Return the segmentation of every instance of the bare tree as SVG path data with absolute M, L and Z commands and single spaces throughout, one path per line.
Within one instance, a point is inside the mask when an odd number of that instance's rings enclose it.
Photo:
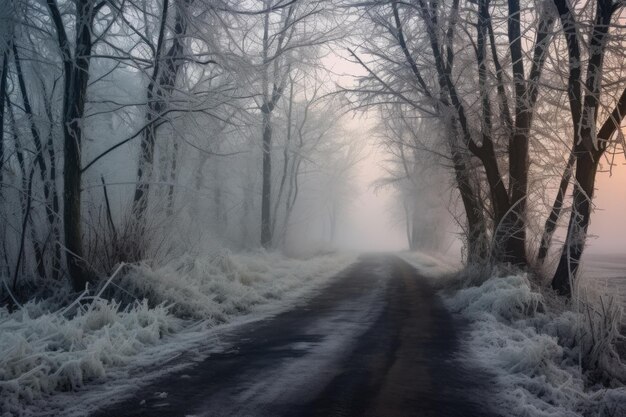
M 567 44 L 569 68 L 567 89 L 569 97 L 574 136 L 573 141 L 573 152 L 576 159 L 572 209 L 566 239 L 551 286 L 562 295 L 572 295 L 572 280 L 576 275 L 585 244 L 587 231 L 592 211 L 592 201 L 598 164 L 619 128 L 626 113 L 626 88 L 621 94 L 604 121 L 599 124 L 598 119 L 603 96 L 608 94 L 607 87 L 603 86 L 603 73 L 609 41 L 609 34 L 614 14 L 622 7 L 622 3 L 611 0 L 599 0 L 595 3 L 594 18 L 588 25 L 589 35 L 586 69 L 586 74 L 582 74 L 584 66 L 582 46 L 586 44 L 581 40 L 583 28 L 582 24 L 584 9 L 577 14 L 565 0 L 554 0 Z
M 256 102 L 261 115 L 262 180 L 261 203 L 261 244 L 265 247 L 271 246 L 273 238 L 272 201 L 272 162 L 273 114 L 283 96 L 291 73 L 299 65 L 312 65 L 310 61 L 314 61 L 319 46 L 330 41 L 336 34 L 331 22 L 325 24 L 326 16 L 330 11 L 328 2 L 320 1 L 299 1 L 265 0 L 263 11 L 253 10 L 248 12 L 262 17 L 262 32 L 259 43 L 261 59 L 258 67 L 260 74 L 259 98 Z M 308 32 L 305 28 L 313 19 L 317 21 L 318 29 L 315 33 Z M 255 59 L 251 56 L 249 62 L 255 67 Z
M 67 266 L 75 290 L 82 290 L 93 274 L 84 258 L 81 225 L 81 148 L 83 144 L 84 134 L 82 121 L 84 113 L 90 70 L 90 64 L 93 45 L 94 21 L 96 15 L 106 5 L 104 1 L 97 3 L 92 0 L 78 0 L 73 11 L 73 22 L 75 29 L 75 36 L 72 43 L 66 32 L 66 26 L 56 0 L 45 0 L 56 32 L 58 46 L 62 60 L 64 79 L 62 118 L 63 140 L 63 183 L 64 191 L 63 218 L 66 258 Z
M 535 131 L 533 122 L 540 96 L 540 87 L 549 49 L 552 44 L 556 14 L 551 6 L 538 2 L 535 10 L 520 8 L 520 1 L 496 2 L 488 0 L 467 1 L 455 0 L 450 2 L 418 1 L 409 4 L 395 1 L 367 5 L 367 13 L 382 38 L 368 40 L 360 56 L 352 52 L 353 57 L 368 73 L 363 87 L 355 89 L 368 105 L 386 104 L 391 101 L 401 104 L 420 118 L 438 118 L 445 132 L 438 146 L 431 146 L 430 152 L 448 154 L 465 211 L 470 259 L 485 258 L 484 239 L 489 239 L 491 248 L 489 256 L 492 261 L 526 266 L 529 262 L 527 254 L 527 213 L 531 148 Z M 508 27 L 506 36 L 496 33 L 494 25 L 503 23 Z
M 183 0 L 175 1 L 175 15 L 170 44 L 166 50 L 169 4 L 169 0 L 164 0 L 161 9 L 160 23 L 156 45 L 150 44 L 153 53 L 152 64 L 152 72 L 147 89 L 147 106 L 145 124 L 141 137 L 140 152 L 137 173 L 137 183 L 134 195 L 132 212 L 138 223 L 138 232 L 141 236 L 145 231 L 145 213 L 148 203 L 148 195 L 154 162 L 154 156 L 157 133 L 160 123 L 164 117 L 175 86 L 179 71 L 184 61 L 183 46 L 188 26 L 186 12 L 191 0 Z M 137 258 L 142 258 L 139 253 Z

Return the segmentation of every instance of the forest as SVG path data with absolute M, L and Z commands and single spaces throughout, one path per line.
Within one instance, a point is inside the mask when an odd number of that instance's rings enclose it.
M 596 215 L 594 201 L 598 176 L 624 164 L 623 118 L 626 112 L 626 1 L 613 0 L 0 0 L 0 353 L 0 389 L 12 394 L 0 406 L 17 414 L 22 400 L 78 387 L 127 359 L 99 357 L 95 371 L 91 359 L 69 368 L 66 355 L 44 364 L 31 353 L 71 351 L 76 341 L 66 334 L 57 347 L 47 345 L 46 323 L 99 330 L 110 320 L 127 323 L 117 338 L 134 340 L 133 353 L 184 327 L 189 319 L 209 321 L 211 326 L 277 298 L 294 296 L 325 274 L 330 276 L 353 261 L 352 255 L 337 250 L 337 237 L 357 206 L 362 187 L 386 190 L 394 196 L 390 209 L 410 251 L 437 252 L 457 241 L 466 286 L 506 270 L 532 274 L 532 285 L 552 294 L 558 303 L 582 305 L 596 342 L 619 338 L 619 307 L 594 304 L 583 296 L 579 281 L 590 224 Z M 359 182 L 358 169 L 367 169 L 373 147 L 382 154 L 384 174 L 368 185 Z M 601 362 L 597 348 L 590 357 Z

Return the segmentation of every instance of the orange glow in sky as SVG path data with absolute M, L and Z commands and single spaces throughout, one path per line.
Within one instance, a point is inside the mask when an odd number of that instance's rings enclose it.
M 597 236 L 588 240 L 588 251 L 595 253 L 626 253 L 626 162 L 623 155 L 616 155 L 615 160 L 616 164 L 613 168 L 612 173 L 606 172 L 599 172 L 596 181 L 596 194 L 594 200 L 596 210 L 591 218 L 590 234 Z

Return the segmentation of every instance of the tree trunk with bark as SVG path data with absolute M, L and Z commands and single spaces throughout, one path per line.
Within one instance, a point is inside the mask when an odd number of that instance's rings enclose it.
M 62 111 L 64 168 L 63 172 L 64 194 L 63 220 L 67 267 L 75 290 L 80 291 L 84 289 L 93 272 L 84 259 L 81 218 L 81 184 L 82 180 L 81 159 L 81 148 L 83 140 L 83 119 L 89 75 L 92 42 L 93 20 L 99 9 L 104 3 L 96 5 L 91 0 L 80 0 L 76 1 L 75 18 L 76 35 L 73 54 L 62 17 L 56 0 L 46 0 L 55 27 L 63 61 L 64 78 L 63 105 Z
M 538 253 L 537 260 L 538 264 L 543 264 L 547 256 L 551 244 L 552 238 L 561 215 L 565 196 L 571 178 L 574 165 L 576 160 L 574 152 L 571 152 L 562 176 L 552 208 L 544 226 L 542 237 Z
M 271 187 L 272 177 L 271 170 L 272 166 L 271 155 L 272 130 L 271 121 L 271 113 L 266 104 L 262 110 L 263 125 L 262 146 L 263 159 L 262 157 L 262 196 L 261 219 L 261 245 L 266 248 L 270 247 L 272 243 L 271 196 Z
M 137 182 L 133 199 L 132 212 L 137 224 L 137 233 L 142 237 L 146 231 L 146 212 L 148 205 L 150 187 L 153 171 L 158 130 L 168 106 L 168 101 L 171 97 L 183 60 L 183 41 L 187 31 L 187 23 L 185 15 L 185 7 L 191 2 L 187 0 L 176 1 L 176 12 L 172 42 L 169 48 L 165 52 L 166 33 L 169 4 L 169 0 L 164 0 L 162 8 L 161 19 L 155 52 L 153 59 L 154 67 L 147 90 L 147 108 L 145 118 L 145 127 L 141 135 L 140 153 L 137 170 Z M 143 253 L 142 248 L 135 248 L 136 257 L 140 258 Z
M 7 97 L 8 62 L 9 56 L 9 47 L 7 44 L 2 57 L 2 68 L 0 74 L 0 197 L 2 197 L 3 180 L 4 170 L 4 126 L 5 104 Z
M 569 223 L 566 241 L 551 286 L 561 295 L 571 295 L 572 287 L 572 281 L 576 276 L 584 249 L 592 211 L 592 205 L 595 182 L 599 160 L 599 153 L 584 152 L 576 154 L 576 170 L 571 217 Z
M 584 44 L 579 37 L 575 17 L 566 0 L 553 0 L 558 11 L 568 47 L 569 70 L 568 89 L 574 134 L 573 147 L 576 159 L 576 169 L 572 208 L 567 235 L 556 271 L 552 281 L 552 287 L 561 295 L 571 297 L 574 283 L 585 246 L 588 227 L 590 222 L 595 181 L 599 161 L 608 146 L 613 135 L 619 128 L 626 112 L 626 90 L 625 88 L 613 110 L 600 129 L 596 131 L 598 112 L 602 90 L 602 74 L 609 29 L 615 8 L 612 0 L 598 0 L 589 42 L 589 56 L 586 68 L 586 77 L 583 95 L 580 45 Z

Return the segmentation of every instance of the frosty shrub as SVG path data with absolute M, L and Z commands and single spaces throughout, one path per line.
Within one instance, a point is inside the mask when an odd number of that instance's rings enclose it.
M 510 415 L 521 416 L 617 416 L 626 414 L 626 390 L 616 378 L 617 371 L 625 369 L 612 347 L 617 334 L 615 313 L 603 314 L 559 305 L 549 296 L 535 291 L 525 272 L 501 277 L 492 277 L 479 286 L 462 289 L 446 299 L 446 304 L 451 310 L 471 319 L 473 323 L 467 342 L 467 348 L 472 359 L 495 375 L 498 394 L 493 396 L 494 406 Z M 601 372 L 609 386 L 598 384 L 594 374 Z
M 584 361 L 583 366 L 594 374 L 594 378 L 610 385 L 615 379 L 626 383 L 626 366 L 621 362 L 621 358 L 616 349 L 617 343 L 624 343 L 625 337 L 621 334 L 622 316 L 623 312 L 621 306 L 616 302 L 614 297 L 598 293 L 588 289 L 579 292 L 579 296 L 574 305 L 579 310 L 578 321 L 581 350 L 581 356 Z

